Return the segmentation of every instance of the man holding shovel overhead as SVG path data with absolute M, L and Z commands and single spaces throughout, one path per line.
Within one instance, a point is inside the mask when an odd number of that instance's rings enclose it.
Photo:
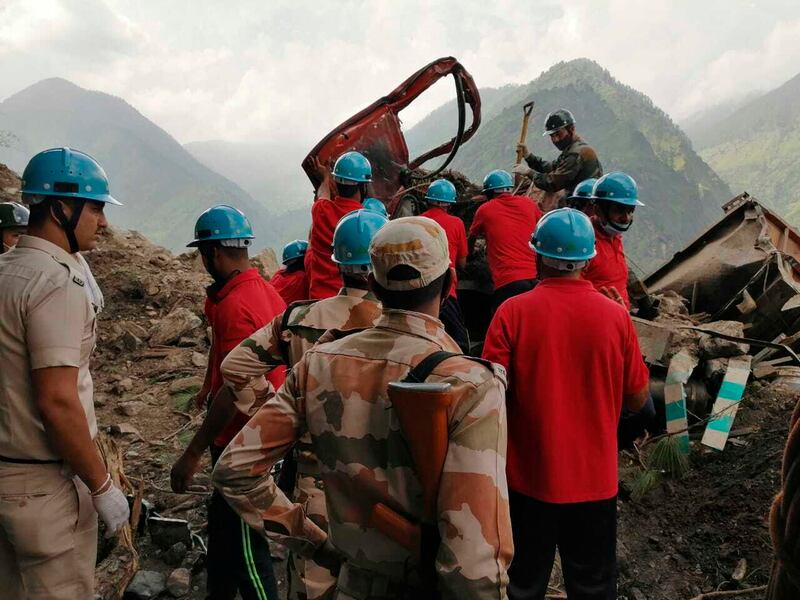
M 525 158 L 525 165 L 521 162 L 512 169 L 515 174 L 530 177 L 536 187 L 546 192 L 558 192 L 565 190 L 569 193 L 582 181 L 589 178 L 599 178 L 602 174 L 602 167 L 594 149 L 585 142 L 575 131 L 575 120 L 571 112 L 565 109 L 559 109 L 547 115 L 543 136 L 549 136 L 552 142 L 562 153 L 553 161 L 548 161 L 529 152 L 524 142 L 518 143 L 517 150 Z

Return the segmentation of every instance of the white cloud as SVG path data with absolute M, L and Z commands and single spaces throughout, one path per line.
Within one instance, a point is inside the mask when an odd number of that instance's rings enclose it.
M 673 108 L 677 117 L 687 116 L 702 108 L 719 103 L 727 99 L 743 96 L 752 89 L 768 90 L 779 85 L 800 72 L 800 64 L 798 60 L 800 53 L 800 19 L 795 20 L 779 22 L 758 47 L 750 49 L 732 49 L 725 52 L 706 66 L 697 76 L 691 89 Z
M 557 61 L 586 56 L 599 62 L 618 78 L 651 96 L 657 104 L 679 116 L 750 89 L 773 86 L 795 74 L 800 47 L 800 4 L 779 0 L 756 5 L 726 1 L 650 0 L 646 5 L 628 0 L 512 1 L 459 0 L 349 1 L 305 3 L 253 0 L 223 3 L 206 1 L 40 0 L 0 0 L 0 98 L 46 77 L 61 76 L 83 86 L 121 96 L 181 141 L 217 139 L 289 141 L 310 147 L 332 127 L 388 91 L 421 66 L 438 56 L 457 55 L 481 87 L 528 82 Z M 409 124 L 454 95 L 449 80 L 433 88 L 402 115 Z

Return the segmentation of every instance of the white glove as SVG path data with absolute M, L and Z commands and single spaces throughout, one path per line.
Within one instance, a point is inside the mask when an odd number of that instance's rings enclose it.
M 519 175 L 531 177 L 534 171 L 523 161 L 514 166 L 512 170 L 513 174 L 519 174 Z
M 130 511 L 127 499 L 122 491 L 110 482 L 110 475 L 108 481 L 110 483 L 105 491 L 101 491 L 92 496 L 92 501 L 95 509 L 100 517 L 104 522 L 107 528 L 106 537 L 111 537 L 129 521 L 130 515 Z M 107 484 L 105 484 L 99 489 L 102 490 Z

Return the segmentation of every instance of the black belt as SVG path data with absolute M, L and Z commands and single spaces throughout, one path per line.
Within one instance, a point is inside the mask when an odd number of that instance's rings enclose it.
M 28 459 L 24 459 L 7 457 L 0 455 L 0 462 L 4 462 L 16 464 L 60 464 L 64 462 L 61 460 L 50 460 Z

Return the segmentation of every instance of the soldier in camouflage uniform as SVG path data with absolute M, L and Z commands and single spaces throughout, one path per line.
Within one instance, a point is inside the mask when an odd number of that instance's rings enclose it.
M 333 259 L 338 265 L 344 284 L 338 295 L 318 301 L 297 302 L 289 306 L 285 312 L 277 316 L 266 326 L 256 332 L 228 354 L 221 367 L 224 380 L 239 394 L 273 368 L 284 365 L 292 368 L 328 329 L 336 329 L 344 334 L 373 326 L 381 314 L 381 307 L 376 297 L 368 290 L 369 256 L 367 250 L 374 233 L 389 220 L 378 213 L 359 210 L 345 216 L 338 224 L 333 236 L 334 250 Z M 328 529 L 327 513 L 325 503 L 324 485 L 320 477 L 318 462 L 312 447 L 310 434 L 305 433 L 294 447 L 293 454 L 297 475 L 291 485 L 293 489 L 292 500 L 302 505 L 308 517 L 324 531 Z M 293 552 L 288 559 L 289 598 L 314 600 L 331 596 L 336 580 L 329 570 L 299 556 Z
M 335 568 L 337 556 L 343 560 L 337 583 L 338 598 L 418 598 L 422 594 L 419 562 L 411 552 L 370 525 L 373 505 L 381 502 L 412 521 L 420 521 L 423 513 L 422 490 L 408 446 L 387 396 L 388 383 L 404 379 L 411 368 L 436 351 L 460 352 L 458 346 L 445 332 L 436 315 L 450 288 L 451 278 L 446 234 L 437 223 L 421 216 L 393 220 L 376 234 L 370 247 L 373 270 L 370 284 L 385 308 L 375 327 L 337 339 L 331 331 L 296 364 L 276 398 L 263 406 L 225 451 L 214 472 L 212 481 L 251 526 L 275 533 L 290 547 Z M 453 399 L 447 410 L 447 450 L 438 493 L 438 528 L 441 539 L 436 557 L 437 586 L 443 598 L 506 598 L 507 568 L 513 555 L 505 468 L 506 434 L 504 369 L 457 356 L 441 362 L 426 381 L 450 384 Z M 329 520 L 329 535 L 308 518 L 302 506 L 286 499 L 269 475 L 271 467 L 304 432 L 310 433 L 325 485 Z
M 555 193 L 564 190 L 569 194 L 583 180 L 591 178 L 599 178 L 603 173 L 601 164 L 594 149 L 585 142 L 575 131 L 575 119 L 569 110 L 560 109 L 548 114 L 543 135 L 549 135 L 553 143 L 562 153 L 553 161 L 548 161 L 529 152 L 524 144 L 519 145 L 527 164 L 520 163 L 514 167 L 513 172 L 530 177 L 536 187 L 546 192 Z

